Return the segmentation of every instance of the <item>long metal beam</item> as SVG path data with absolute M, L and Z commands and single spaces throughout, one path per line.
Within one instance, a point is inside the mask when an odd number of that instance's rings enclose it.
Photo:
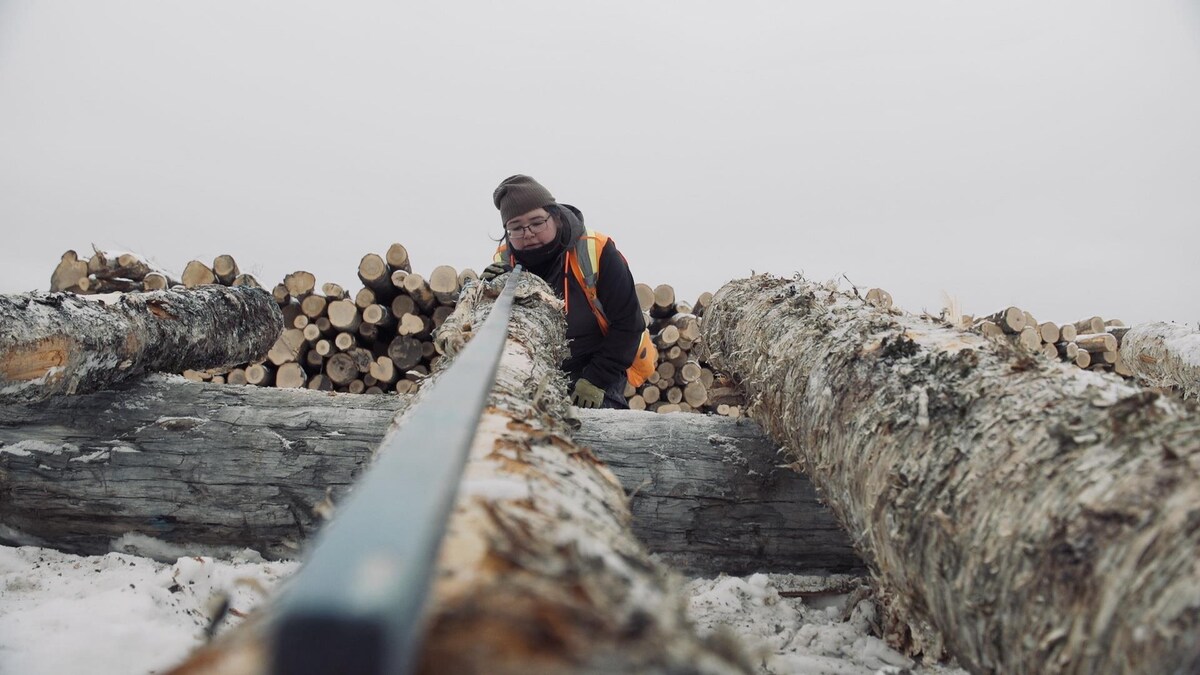
M 401 428 L 392 430 L 382 441 L 375 464 L 357 484 L 351 496 L 320 535 L 301 570 L 284 591 L 272 634 L 272 670 L 278 674 L 297 675 L 337 673 L 389 674 L 410 672 L 423 630 L 422 614 L 437 554 L 471 444 L 502 353 L 514 292 L 521 271 L 519 266 L 512 272 L 486 320 L 448 369 L 433 382 Z

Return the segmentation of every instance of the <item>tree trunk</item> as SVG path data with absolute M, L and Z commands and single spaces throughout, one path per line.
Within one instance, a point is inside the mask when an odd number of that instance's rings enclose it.
M 715 416 L 687 416 L 607 410 L 578 410 L 581 426 L 573 435 L 580 446 L 592 448 L 620 480 L 630 498 L 634 533 L 665 562 L 690 575 L 743 575 L 759 572 L 813 573 L 823 570 L 836 572 L 862 570 L 863 564 L 831 512 L 818 499 L 816 490 L 806 476 L 780 464 L 787 460 L 776 456 L 777 447 L 754 422 Z
M 1121 360 L 1139 381 L 1149 386 L 1162 387 L 1177 387 L 1188 397 L 1200 397 L 1200 332 L 1190 326 L 1164 322 L 1155 322 L 1131 327 L 1123 336 L 1120 348 Z
M 708 673 L 751 672 L 747 664 L 699 640 L 685 619 L 685 599 L 677 578 L 651 559 L 630 532 L 626 498 L 616 478 L 588 450 L 572 444 L 564 420 L 568 408 L 564 380 L 556 370 L 566 348 L 561 307 L 547 286 L 531 275 L 523 275 L 509 328 L 509 339 L 465 466 L 457 500 L 442 542 L 427 606 L 427 629 L 417 662 L 420 673 Z M 253 629 L 267 621 L 230 632 L 193 656 L 175 673 L 262 673 L 267 666 L 261 633 Z M 469 338 L 472 327 L 481 324 L 492 304 L 484 294 L 494 286 L 473 285 L 439 336 L 440 352 L 453 355 Z M 421 414 L 419 401 L 411 414 Z
M 753 417 L 800 458 L 854 537 L 887 606 L 891 642 L 933 658 L 944 647 L 972 671 L 990 673 L 1164 673 L 1200 671 L 1200 526 L 1200 416 L 1195 409 L 1105 376 L 1034 358 L 1005 345 L 912 316 L 880 312 L 844 293 L 805 281 L 760 276 L 726 284 L 705 314 L 704 335 L 712 360 L 744 383 Z
M 55 395 L 94 391 L 152 371 L 180 372 L 184 370 L 232 366 L 263 358 L 281 331 L 281 312 L 268 293 L 256 289 L 213 286 L 185 291 L 164 291 L 123 295 L 111 305 L 74 295 L 42 294 L 0 295 L 0 402 L 39 399 Z
M 405 404 L 408 398 L 334 395 L 309 391 L 187 383 L 162 375 L 119 389 L 43 402 L 0 407 L 0 528 L 7 543 L 43 545 L 85 555 L 99 555 L 139 541 L 137 535 L 156 538 L 183 550 L 179 555 L 200 554 L 217 547 L 252 548 L 269 557 L 291 557 L 320 522 L 312 508 L 326 499 L 328 489 L 339 497 L 362 471 L 393 414 Z

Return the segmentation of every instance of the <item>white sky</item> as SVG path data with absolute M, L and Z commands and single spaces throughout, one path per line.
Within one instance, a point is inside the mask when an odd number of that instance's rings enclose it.
M 1016 304 L 1046 320 L 1067 321 L 1095 314 L 1135 321 L 1200 319 L 1200 8 L 1184 0 L 813 2 L 529 2 L 359 3 L 0 1 L 0 293 L 44 288 L 62 251 L 98 247 L 139 251 L 178 273 L 189 259 L 228 253 L 270 285 L 297 268 L 355 288 L 357 260 L 396 241 L 406 244 L 420 273 L 440 264 L 483 268 L 500 225 L 489 195 L 498 180 L 516 172 L 532 174 L 618 242 L 640 282 L 673 284 L 684 300 L 755 270 L 826 279 L 844 273 L 859 286 L 882 286 L 907 310 L 939 309 L 943 290 L 956 294 L 969 314 Z

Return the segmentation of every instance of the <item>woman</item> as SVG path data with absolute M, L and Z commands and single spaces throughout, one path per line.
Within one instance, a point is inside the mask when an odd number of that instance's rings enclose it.
M 480 276 L 487 281 L 519 265 L 543 279 L 564 300 L 570 355 L 561 366 L 570 380 L 572 403 L 583 408 L 629 408 L 623 393 L 627 382 L 639 385 L 655 367 L 656 353 L 650 340 L 627 263 L 610 238 L 584 226 L 582 212 L 573 206 L 557 203 L 551 193 L 530 176 L 516 175 L 503 180 L 493 193 L 493 202 L 500 212 L 506 233 L 492 263 Z

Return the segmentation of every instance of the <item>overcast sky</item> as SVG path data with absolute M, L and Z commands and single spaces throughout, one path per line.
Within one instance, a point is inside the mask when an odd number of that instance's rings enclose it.
M 489 196 L 502 177 L 528 172 L 618 243 L 640 282 L 673 284 L 685 300 L 756 270 L 826 279 L 844 274 L 858 286 L 883 286 L 906 310 L 940 309 L 943 290 L 957 296 L 968 314 L 1016 304 L 1045 320 L 1065 321 L 1098 314 L 1132 321 L 1200 319 L 1200 8 L 1188 0 L 1055 0 L 855 2 L 365 2 L 0 1 L 0 293 L 44 289 L 63 250 L 97 247 L 139 251 L 178 273 L 187 261 L 229 253 L 267 285 L 298 268 L 357 289 L 357 260 L 398 240 L 408 247 L 418 273 L 442 264 L 483 268 L 501 224 Z

